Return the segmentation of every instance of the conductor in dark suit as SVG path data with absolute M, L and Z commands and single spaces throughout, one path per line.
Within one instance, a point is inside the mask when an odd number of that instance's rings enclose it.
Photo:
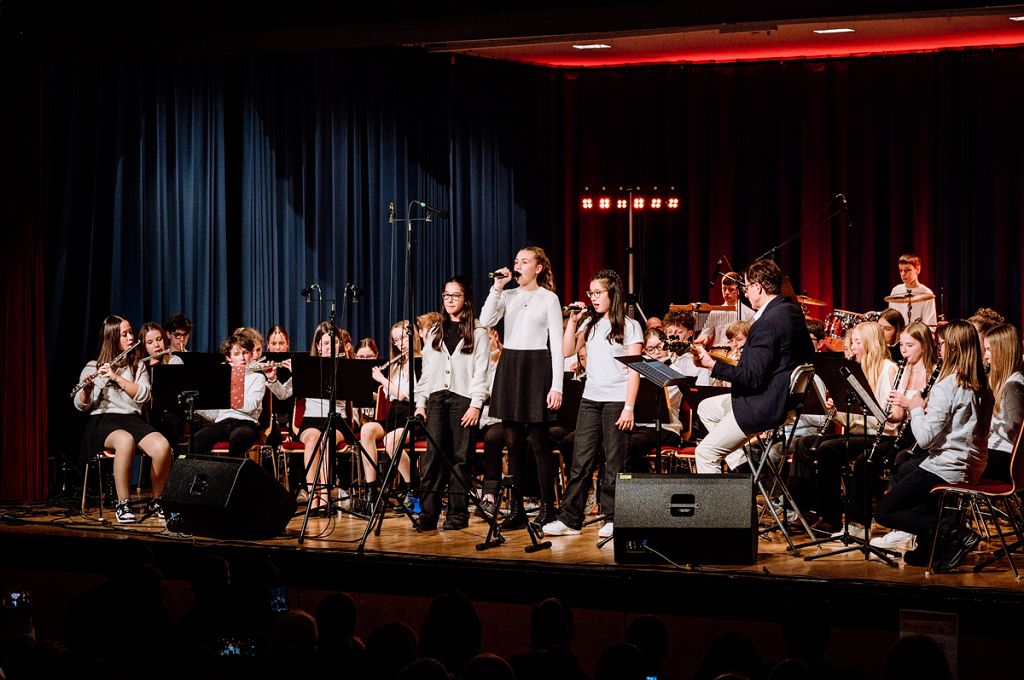
M 746 460 L 741 448 L 751 436 L 782 424 L 787 414 L 790 375 L 795 367 L 808 361 L 814 351 L 800 307 L 779 295 L 784 275 L 772 260 L 758 260 L 749 266 L 744 275 L 746 294 L 756 312 L 740 361 L 736 366 L 716 361 L 701 347 L 698 363 L 712 370 L 712 377 L 731 382 L 731 393 L 706 399 L 698 405 L 698 414 L 710 433 L 696 448 L 697 473 L 721 473 L 723 459 L 733 471 Z

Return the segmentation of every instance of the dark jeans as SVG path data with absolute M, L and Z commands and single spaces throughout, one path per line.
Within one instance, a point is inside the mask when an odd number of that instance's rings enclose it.
M 801 510 L 815 510 L 820 517 L 833 524 L 839 524 L 842 518 L 843 502 L 841 491 L 842 472 L 849 462 L 869 449 L 874 437 L 868 437 L 866 446 L 863 435 L 850 436 L 848 448 L 846 437 L 834 437 L 823 439 L 816 453 L 810 449 L 817 437 L 812 435 L 797 438 L 794 443 L 793 461 L 788 477 L 788 483 L 790 491 Z M 869 515 L 870 498 L 882 490 L 881 477 L 883 462 L 894 442 L 893 438 L 883 438 L 873 462 L 869 463 L 863 458 L 857 460 L 849 480 L 848 486 L 850 521 L 864 523 Z
M 246 457 L 248 449 L 259 439 L 259 432 L 257 424 L 251 421 L 242 419 L 231 419 L 220 422 L 208 424 L 197 431 L 193 437 L 193 444 L 194 452 L 201 455 L 210 455 L 215 444 L 226 440 L 229 444 L 229 455 L 238 458 Z
M 617 429 L 616 423 L 623 409 L 624 402 L 599 402 L 583 399 L 580 406 L 577 422 L 573 460 L 567 487 L 558 517 L 566 526 L 577 529 L 582 528 L 584 507 L 598 457 L 603 445 L 605 465 L 601 489 L 601 512 L 610 519 L 614 516 L 615 486 L 617 476 L 622 469 L 631 433 Z
M 889 528 L 908 532 L 917 536 L 918 546 L 927 546 L 935 527 L 937 512 L 938 498 L 930 493 L 932 488 L 946 482 L 938 476 L 917 466 L 910 466 L 908 471 L 902 470 L 898 480 L 893 487 L 879 502 L 874 515 L 877 522 Z
M 421 479 L 421 505 L 424 517 L 435 520 L 440 516 L 442 496 L 447 488 L 449 499 L 448 516 L 468 515 L 468 501 L 467 490 L 459 481 L 458 476 L 469 481 L 470 473 L 468 462 L 474 446 L 473 429 L 463 427 L 460 421 L 471 404 L 471 399 L 447 390 L 431 393 L 427 400 L 427 432 L 443 451 L 438 451 L 430 441 L 420 461 Z M 453 475 L 449 465 L 453 463 L 459 475 Z M 448 463 L 441 457 L 448 454 Z

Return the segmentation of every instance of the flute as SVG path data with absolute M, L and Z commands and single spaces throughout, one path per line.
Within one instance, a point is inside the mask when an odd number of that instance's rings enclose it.
M 168 348 L 166 349 L 155 353 L 143 358 L 142 361 L 144 363 L 161 357 L 171 353 L 175 350 L 172 348 Z
M 118 368 L 121 362 L 141 345 L 142 341 L 138 340 L 130 347 L 123 352 L 112 359 L 109 363 L 111 369 Z M 99 377 L 98 366 L 97 372 L 93 373 L 88 376 L 75 386 L 71 392 L 71 397 L 74 398 L 78 392 L 94 382 L 97 377 Z
M 288 360 L 283 361 L 259 361 L 253 362 L 247 365 L 246 370 L 252 372 L 261 371 L 269 369 L 275 369 L 285 367 Z

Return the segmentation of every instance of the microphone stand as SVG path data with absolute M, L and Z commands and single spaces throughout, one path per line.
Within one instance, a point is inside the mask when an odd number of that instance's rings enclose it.
M 838 194 L 827 202 L 823 208 L 805 224 L 801 228 L 797 233 L 773 246 L 753 260 L 756 261 L 766 259 L 770 259 L 774 260 L 778 251 L 783 247 L 794 241 L 800 239 L 808 229 L 819 225 L 829 221 L 838 216 L 846 209 L 845 196 L 842 194 Z M 840 196 L 844 199 L 843 203 L 839 209 L 834 211 L 821 218 L 822 213 L 826 212 Z
M 407 453 L 411 463 L 415 450 L 416 432 L 423 434 L 433 450 L 437 452 L 450 473 L 449 480 L 454 479 L 466 492 L 470 500 L 482 516 L 488 516 L 481 506 L 481 502 L 472 485 L 459 468 L 451 452 L 442 448 L 429 432 L 423 419 L 415 416 L 415 373 L 414 342 L 416 330 L 415 307 L 415 287 L 416 241 L 414 227 L 416 223 L 431 223 L 433 214 L 446 218 L 445 214 L 420 201 L 411 201 L 405 219 L 396 219 L 389 208 L 389 223 L 401 222 L 406 226 L 406 283 L 408 320 L 407 331 L 407 351 L 409 416 L 406 420 L 390 463 L 381 481 L 381 492 L 372 508 L 363 534 L 357 547 L 357 553 L 362 554 L 371 529 L 376 537 L 380 535 L 385 511 L 389 505 L 390 487 L 397 473 L 403 447 L 407 447 Z M 482 550 L 499 546 L 507 540 L 499 533 L 498 513 L 494 512 L 489 521 L 490 529 L 484 542 L 476 545 L 476 550 Z M 404 504 L 398 503 L 418 532 L 422 530 L 412 512 Z M 427 211 L 426 215 L 418 218 L 407 217 L 415 205 Z M 441 493 L 433 489 L 429 492 Z

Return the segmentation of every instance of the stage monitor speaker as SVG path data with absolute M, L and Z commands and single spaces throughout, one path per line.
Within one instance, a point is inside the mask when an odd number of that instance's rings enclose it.
M 248 458 L 243 459 L 207 456 L 179 456 L 174 461 L 168 483 L 163 495 L 163 504 L 168 514 L 168 529 L 177 532 L 224 538 L 266 538 L 282 534 L 296 510 L 297 504 L 290 494 L 258 465 Z
M 665 564 L 667 559 L 680 564 L 751 564 L 757 560 L 757 524 L 751 475 L 735 474 L 695 475 L 624 474 L 619 475 L 616 486 L 614 526 L 614 550 L 616 563 L 650 563 Z

